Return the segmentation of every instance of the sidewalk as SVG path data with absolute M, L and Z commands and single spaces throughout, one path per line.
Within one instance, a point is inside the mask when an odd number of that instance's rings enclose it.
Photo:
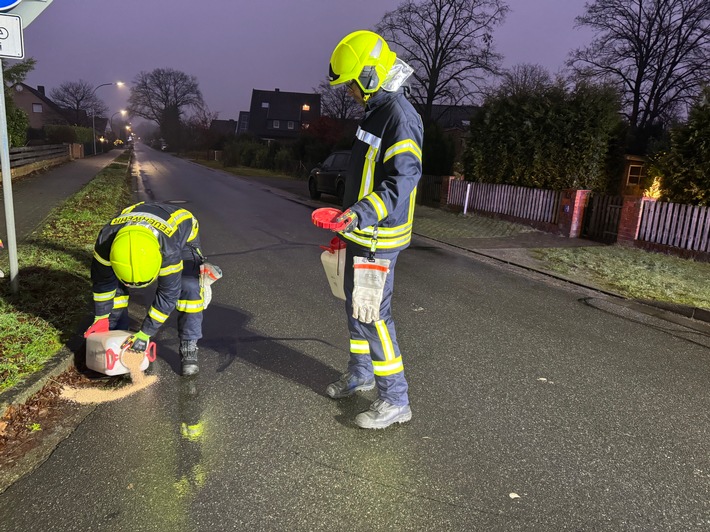
M 122 153 L 121 149 L 112 151 L 92 157 L 71 161 L 37 174 L 25 176 L 12 181 L 13 207 L 17 240 L 22 242 L 46 218 L 53 208 L 59 205 L 79 190 L 90 181 L 106 166 Z M 8 246 L 5 211 L 4 191 L 0 196 L 0 238 Z

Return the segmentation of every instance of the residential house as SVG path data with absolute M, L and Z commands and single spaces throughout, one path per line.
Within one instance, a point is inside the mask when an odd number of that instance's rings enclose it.
M 285 92 L 277 88 L 273 91 L 253 89 L 249 114 L 247 131 L 264 140 L 274 140 L 283 141 L 294 140 L 302 129 L 306 128 L 320 118 L 321 108 L 320 95 L 315 93 L 307 93 Z
M 249 117 L 250 113 L 247 111 L 240 111 L 239 113 L 237 131 L 237 135 L 245 134 L 248 132 L 249 124 Z
M 19 83 L 12 88 L 7 90 L 12 91 L 13 100 L 16 106 L 21 109 L 27 114 L 29 121 L 29 128 L 40 130 L 46 125 L 66 125 L 70 123 L 66 116 L 66 112 L 46 96 L 44 86 L 39 86 L 35 89 L 24 83 Z
M 226 120 L 216 120 L 211 121 L 210 127 L 209 129 L 211 134 L 219 137 L 234 136 L 237 134 L 237 128 L 238 122 L 232 119 Z
M 456 153 L 455 160 L 460 160 L 466 145 L 466 140 L 470 134 L 470 125 L 471 119 L 480 108 L 480 107 L 472 105 L 463 105 L 455 106 L 435 104 L 432 107 L 431 116 L 432 120 L 442 128 L 443 132 L 452 137 L 455 144 Z

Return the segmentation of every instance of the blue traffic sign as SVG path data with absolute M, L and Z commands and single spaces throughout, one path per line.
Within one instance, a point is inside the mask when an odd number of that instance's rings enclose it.
M 22 0 L 0 0 L 0 11 L 6 11 L 11 9 L 18 5 Z

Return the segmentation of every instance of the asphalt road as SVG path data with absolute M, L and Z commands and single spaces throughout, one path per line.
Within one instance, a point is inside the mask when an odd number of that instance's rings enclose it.
M 138 193 L 158 200 L 182 202 L 199 217 L 205 253 L 224 270 L 205 318 L 200 377 L 192 380 L 179 377 L 174 315 L 160 332 L 156 385 L 122 401 L 98 406 L 40 467 L 0 495 L 0 531 L 283 530 L 707 530 L 710 526 L 710 401 L 708 397 L 710 340 L 706 335 L 626 309 L 598 294 L 513 271 L 419 237 L 399 258 L 393 306 L 415 415 L 410 423 L 375 432 L 358 429 L 351 420 L 376 397 L 370 392 L 336 402 L 325 396 L 324 387 L 346 367 L 348 340 L 343 305 L 331 295 L 318 256 L 332 235 L 310 224 L 311 206 L 261 185 L 138 146 Z M 181 423 L 199 424 L 203 435 L 191 440 L 181 436 Z

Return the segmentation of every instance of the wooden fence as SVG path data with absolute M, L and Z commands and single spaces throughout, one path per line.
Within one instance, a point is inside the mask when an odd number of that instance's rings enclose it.
M 710 207 L 705 207 L 664 202 L 644 201 L 637 240 L 657 244 L 703 253 L 710 253 Z
M 10 160 L 10 167 L 14 168 L 47 160 L 55 159 L 64 157 L 69 158 L 69 150 L 70 146 L 66 144 L 50 145 L 12 148 L 9 150 Z
M 463 207 L 464 212 L 471 210 L 484 213 L 499 214 L 514 219 L 556 225 L 558 221 L 561 192 L 543 189 L 537 189 L 501 184 L 480 183 L 457 180 L 453 180 L 449 183 L 448 204 Z
M 583 223 L 583 227 L 581 233 L 581 237 L 609 244 L 616 243 L 623 204 L 623 196 L 619 195 L 615 196 L 595 193 L 591 193 L 588 197 L 588 202 L 584 212 Z

